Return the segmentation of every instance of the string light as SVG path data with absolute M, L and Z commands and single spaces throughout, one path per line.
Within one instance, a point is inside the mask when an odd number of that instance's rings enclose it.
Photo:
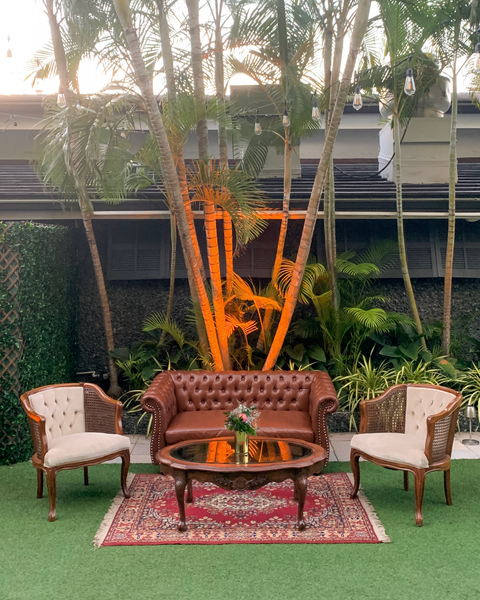
M 315 92 L 313 100 L 312 113 L 312 119 L 319 121 L 320 119 L 320 112 L 318 106 L 316 95 L 316 92 Z
M 290 126 L 290 118 L 287 111 L 286 106 L 283 113 L 282 122 L 284 127 L 286 128 Z
M 408 58 L 408 67 L 406 73 L 406 77 L 404 87 L 404 92 L 407 96 L 411 96 L 415 94 L 416 89 L 414 80 L 413 71 L 410 66 L 412 56 L 410 55 Z
M 43 90 L 43 84 L 44 72 L 42 68 L 41 67 L 39 60 L 37 58 L 37 70 L 35 75 L 34 84 L 33 86 L 36 93 L 41 93 Z
M 257 109 L 256 113 L 256 117 L 255 121 L 254 130 L 255 135 L 261 135 L 262 131 L 262 128 L 258 116 L 259 110 Z
M 361 93 L 359 84 L 358 83 L 358 73 L 356 76 L 356 83 L 354 96 L 353 101 L 353 107 L 356 111 L 360 110 L 363 106 L 363 101 Z
M 61 108 L 65 108 L 66 106 L 66 98 L 64 93 L 58 93 L 57 98 L 57 105 Z
M 120 135 L 122 138 L 126 138 L 125 128 L 122 127 Z
M 13 120 L 14 118 L 13 126 L 15 127 L 19 126 L 18 125 L 15 115 L 12 115 Z

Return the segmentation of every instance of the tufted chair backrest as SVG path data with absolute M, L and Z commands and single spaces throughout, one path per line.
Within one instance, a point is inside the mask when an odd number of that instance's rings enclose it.
M 182 412 L 192 410 L 231 410 L 241 404 L 249 406 L 254 406 L 259 410 L 266 410 L 309 411 L 310 390 L 314 377 L 311 372 L 277 371 L 272 372 L 264 371 L 227 371 L 222 373 L 199 371 L 178 371 L 170 373 L 174 384 L 178 410 Z
M 80 387 L 55 387 L 32 394 L 28 399 L 33 410 L 40 415 L 45 416 L 45 425 L 47 440 L 70 434 L 85 432 L 84 389 Z
M 407 386 L 406 408 L 405 419 L 405 434 L 412 435 L 425 439 L 427 434 L 427 417 L 440 413 L 445 410 L 450 403 L 455 399 L 456 395 L 439 389 Z

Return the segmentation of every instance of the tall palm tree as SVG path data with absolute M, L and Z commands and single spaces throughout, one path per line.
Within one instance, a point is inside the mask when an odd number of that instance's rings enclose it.
M 191 266 L 199 296 L 199 303 L 205 323 L 210 348 L 215 368 L 219 370 L 223 370 L 223 357 L 219 344 L 215 324 L 201 271 L 196 260 L 196 255 L 191 236 L 182 194 L 175 164 L 158 105 L 153 91 L 152 82 L 145 65 L 137 33 L 133 23 L 129 0 L 114 0 L 115 10 L 125 32 L 126 42 L 136 75 L 136 81 L 141 93 L 150 122 L 153 133 L 156 137 L 162 162 L 166 183 L 177 220 L 180 238 Z
M 197 125 L 196 127 L 200 170 L 207 174 L 209 166 L 208 131 L 207 121 L 205 115 L 205 106 L 206 102 L 204 84 L 204 77 L 202 63 L 202 49 L 199 14 L 199 0 L 186 0 L 188 12 L 188 21 L 191 44 L 191 57 Z M 230 365 L 228 346 L 228 338 L 226 333 L 225 308 L 224 304 L 220 263 L 220 256 L 217 231 L 215 203 L 206 194 L 203 203 L 206 240 L 215 319 L 219 345 L 224 367 L 228 369 Z
M 299 247 L 291 282 L 288 289 L 277 330 L 264 366 L 264 370 L 268 370 L 274 367 L 280 352 L 292 318 L 306 266 L 314 233 L 320 199 L 329 167 L 335 141 L 341 120 L 347 96 L 350 89 L 353 74 L 357 58 L 367 27 L 371 0 L 359 0 L 357 8 L 350 41 L 350 47 L 336 99 L 329 127 L 326 133 L 325 144 L 310 197 Z
M 449 211 L 444 280 L 444 300 L 442 349 L 445 354 L 449 353 L 451 334 L 452 278 L 455 240 L 456 202 L 456 194 L 455 187 L 457 179 L 457 130 L 458 96 L 457 84 L 458 74 L 470 56 L 472 40 L 470 25 L 477 25 L 476 7 L 477 3 L 470 0 L 452 0 L 444 2 L 436 2 L 432 9 L 430 25 L 434 47 L 444 67 L 451 73 L 452 87 L 452 95 L 449 154 Z
M 91 217 L 93 209 L 88 193 L 84 178 L 80 175 L 77 164 L 74 159 L 75 139 L 68 131 L 65 143 L 66 164 L 70 174 L 74 181 L 80 209 L 93 264 L 97 287 L 99 292 L 107 344 L 108 353 L 114 349 L 113 332 L 111 317 L 106 288 L 93 228 Z M 56 66 L 59 77 L 59 93 L 64 95 L 67 113 L 71 110 L 73 103 L 73 95 L 71 89 L 71 82 L 61 30 L 57 16 L 58 7 L 54 0 L 43 0 L 46 10 L 49 22 Z M 115 362 L 109 353 L 108 358 L 110 383 L 109 392 L 111 396 L 118 397 L 121 393 L 121 389 L 118 384 L 118 377 Z

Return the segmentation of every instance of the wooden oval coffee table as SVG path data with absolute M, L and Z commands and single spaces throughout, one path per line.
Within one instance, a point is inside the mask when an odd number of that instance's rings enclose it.
M 193 502 L 192 480 L 212 483 L 225 490 L 256 490 L 272 482 L 282 482 L 290 478 L 294 483 L 294 498 L 298 505 L 298 529 L 302 532 L 305 528 L 303 512 L 307 489 L 308 476 L 322 473 L 328 455 L 325 449 L 315 444 L 299 440 L 291 439 L 267 438 L 252 436 L 250 439 L 248 459 L 235 455 L 234 438 L 219 438 L 179 442 L 174 445 L 165 447 L 157 453 L 156 458 L 162 465 L 162 472 L 173 477 L 179 510 L 178 531 L 186 531 L 185 508 L 185 488 L 187 488 L 187 502 Z

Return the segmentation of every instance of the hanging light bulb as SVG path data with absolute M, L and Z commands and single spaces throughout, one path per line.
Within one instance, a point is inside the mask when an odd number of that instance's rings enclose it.
M 122 129 L 120 135 L 122 138 L 126 138 L 125 128 L 122 127 Z
M 475 47 L 475 48 L 474 71 L 478 74 L 480 74 L 480 30 L 479 28 L 476 32 L 477 38 L 477 43 Z
M 65 108 L 66 106 L 66 98 L 64 93 L 58 93 L 57 98 L 57 105 L 61 108 Z
M 257 108 L 256 118 L 255 120 L 254 131 L 255 135 L 261 135 L 262 131 L 262 129 L 261 125 L 259 121 L 258 112 L 259 112 Z
M 10 47 L 10 37 L 8 34 L 7 39 L 8 45 L 6 53 L 6 57 L 8 58 L 12 58 L 12 51 Z
M 16 119 L 15 115 L 12 115 L 11 119 L 12 118 L 14 119 L 13 126 L 16 127 L 18 126 L 18 123 Z
M 39 60 L 37 58 L 37 70 L 35 76 L 33 88 L 36 93 L 41 93 L 43 90 L 43 84 L 44 72 L 42 68 L 41 67 Z
M 320 112 L 318 106 L 316 96 L 316 92 L 314 95 L 312 110 L 312 119 L 319 121 L 320 119 Z
M 282 122 L 284 127 L 286 128 L 290 126 L 290 118 L 287 111 L 286 106 L 283 113 Z
M 409 96 L 415 95 L 414 94 L 416 90 L 413 72 L 414 71 L 410 68 L 411 54 L 408 59 L 408 65 L 409 65 L 406 72 L 406 77 L 404 87 L 404 93 Z
M 355 90 L 353 101 L 353 108 L 357 111 L 361 109 L 363 105 L 363 101 L 359 85 L 356 85 Z

